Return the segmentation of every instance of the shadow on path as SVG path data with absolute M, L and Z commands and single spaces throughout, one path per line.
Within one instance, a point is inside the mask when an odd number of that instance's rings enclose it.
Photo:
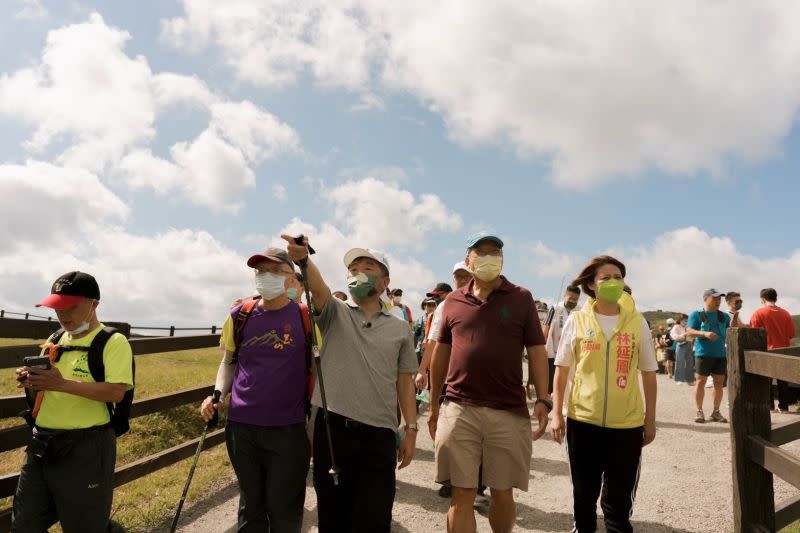
M 531 460 L 531 466 L 529 470 L 555 476 L 569 476 L 569 466 L 566 461 L 549 459 L 538 457 L 533 457 Z
M 701 432 L 706 433 L 730 433 L 730 429 L 728 424 L 711 423 L 707 422 L 703 424 L 697 423 L 686 424 L 671 422 L 667 422 L 657 421 L 656 424 L 657 428 L 666 429 L 677 429 Z

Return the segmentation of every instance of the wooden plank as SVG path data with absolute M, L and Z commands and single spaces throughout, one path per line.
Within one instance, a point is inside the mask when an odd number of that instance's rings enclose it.
M 115 471 L 115 488 L 184 459 L 193 455 L 199 443 L 199 437 L 139 460 L 119 468 Z M 205 450 L 225 442 L 225 429 L 219 429 L 210 433 L 206 437 L 203 448 Z
M 749 436 L 747 442 L 747 454 L 750 460 L 799 489 L 800 489 L 800 458 L 789 452 L 773 444 L 764 438 L 756 436 Z
M 745 352 L 751 350 L 765 350 L 767 345 L 766 331 L 762 329 L 740 328 L 730 328 L 726 337 L 728 368 L 728 395 L 730 407 L 731 442 L 733 489 L 733 513 L 735 533 L 744 533 L 760 526 L 774 532 L 774 491 L 772 474 L 752 461 L 748 454 L 749 435 L 754 435 L 768 440 L 771 430 L 770 415 L 768 407 L 770 384 L 769 378 L 751 374 L 746 371 Z
M 115 470 L 114 486 L 117 487 L 140 478 L 148 474 L 192 456 L 195 452 L 200 439 L 196 438 L 173 447 L 120 467 Z M 19 478 L 19 472 L 0 477 L 0 498 L 13 495 Z M 225 429 L 219 429 L 207 435 L 203 448 L 205 450 L 225 442 Z
M 44 320 L 9 318 L 0 318 L 0 338 L 40 339 L 45 339 L 60 327 L 58 320 Z
M 781 354 L 784 355 L 800 357 L 800 346 L 794 346 L 790 347 L 773 349 L 769 350 L 769 353 Z
M 203 386 L 164 395 L 134 401 L 131 410 L 131 419 L 193 402 L 199 402 L 211 393 L 213 384 Z M 11 450 L 26 445 L 30 437 L 30 428 L 26 423 L 0 430 L 0 452 Z
M 775 517 L 775 524 L 776 530 L 782 529 L 800 519 L 800 495 L 785 501 L 776 506 Z
M 218 346 L 220 335 L 216 334 L 170 337 L 134 338 L 129 340 L 134 355 L 147 355 L 167 352 L 214 347 Z M 23 357 L 40 354 L 39 344 L 28 344 L 26 345 L 0 347 L 0 369 L 7 368 L 15 368 L 21 366 Z
M 794 356 L 762 351 L 749 350 L 745 352 L 745 368 L 748 373 L 782 380 L 795 383 L 800 382 L 800 358 Z
M 0 397 L 0 418 L 7 418 L 19 416 L 19 413 L 27 409 L 28 407 L 24 396 L 7 396 L 3 397 Z
M 780 446 L 794 441 L 800 438 L 800 420 L 791 420 L 791 421 L 773 424 L 771 430 L 770 442 L 771 442 L 777 446 Z
M 0 318 L 0 338 L 44 339 L 61 327 L 57 320 L 44 320 L 5 318 Z M 130 324 L 122 322 L 114 322 L 104 321 L 104 325 L 115 327 L 127 337 L 130 336 Z

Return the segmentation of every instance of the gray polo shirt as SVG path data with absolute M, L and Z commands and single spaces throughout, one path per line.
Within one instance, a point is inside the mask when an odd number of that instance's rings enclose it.
M 381 312 L 369 319 L 359 307 L 331 297 L 317 320 L 322 337 L 321 363 L 329 410 L 362 423 L 395 430 L 397 426 L 397 382 L 399 374 L 415 374 L 418 365 L 414 350 L 412 333 L 407 322 L 394 316 L 384 307 Z M 322 407 L 318 380 L 313 393 L 312 404 Z

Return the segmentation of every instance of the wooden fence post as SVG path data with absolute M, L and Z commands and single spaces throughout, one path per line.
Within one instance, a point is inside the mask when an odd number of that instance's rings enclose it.
M 731 441 L 733 484 L 733 512 L 735 533 L 764 530 L 775 532 L 775 515 L 773 475 L 749 459 L 747 453 L 747 440 L 749 436 L 757 436 L 769 440 L 771 432 L 771 422 L 769 406 L 771 379 L 746 373 L 744 351 L 749 350 L 767 351 L 766 331 L 762 329 L 744 328 L 729 328 L 727 336 L 728 382 L 728 397 L 730 405 Z

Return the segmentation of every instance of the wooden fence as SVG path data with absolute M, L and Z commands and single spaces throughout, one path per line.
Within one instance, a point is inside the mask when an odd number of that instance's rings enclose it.
M 800 458 L 779 447 L 800 438 L 800 419 L 778 424 L 771 424 L 769 403 L 772 378 L 800 384 L 800 346 L 767 351 L 766 331 L 762 329 L 730 328 L 727 337 L 728 375 L 732 453 L 734 529 L 735 533 L 754 532 L 775 532 L 800 519 L 800 495 L 776 505 L 774 498 L 773 474 L 800 489 Z
M 117 467 L 115 473 L 115 487 L 123 485 L 188 457 L 192 456 L 199 442 L 199 438 L 190 440 L 126 465 Z M 129 339 L 134 356 L 139 356 L 217 346 L 219 342 L 219 335 L 199 335 L 195 336 Z M 213 383 L 199 387 L 183 390 L 160 396 L 136 400 L 132 407 L 131 418 L 143 416 L 186 404 L 199 402 L 211 393 Z M 39 349 L 37 344 L 0 347 L 0 369 L 16 368 L 21 365 L 23 357 L 38 354 Z M 26 423 L 0 430 L 0 452 L 12 450 L 26 445 L 30 437 L 30 430 Z M 27 407 L 23 396 L 19 396 L 0 397 L 0 418 L 14 417 Z M 0 498 L 13 495 L 18 479 L 19 473 L 0 476 Z M 207 435 L 203 449 L 216 446 L 224 442 L 224 429 L 219 429 Z M 0 512 L 0 533 L 10 531 L 11 514 L 9 509 Z M 23 338 L 27 337 L 18 333 L 11 336 Z M 20 322 L 34 322 L 28 319 Z

